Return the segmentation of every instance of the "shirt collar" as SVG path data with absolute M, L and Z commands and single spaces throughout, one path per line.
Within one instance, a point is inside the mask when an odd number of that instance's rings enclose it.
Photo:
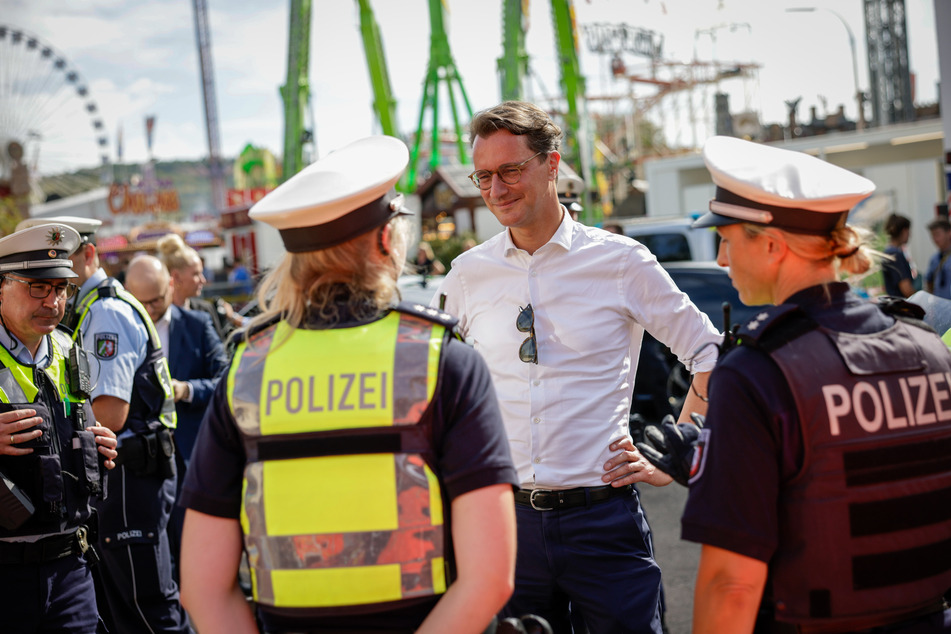
M 107 276 L 104 269 L 100 268 L 86 280 L 81 287 L 79 292 L 74 300 L 78 305 L 82 300 L 90 291 L 98 286 L 101 282 L 105 280 Z
M 170 303 L 166 311 L 155 323 L 156 327 L 161 324 L 169 325 L 171 320 L 172 314 L 172 308 L 173 304 Z
M 549 244 L 555 244 L 559 245 L 566 251 L 570 251 L 574 226 L 577 224 L 571 217 L 564 205 L 559 205 L 562 213 L 562 219 L 558 227 L 555 232 L 543 248 Z M 506 229 L 503 247 L 503 253 L 507 256 L 514 252 L 520 251 L 512 239 L 511 229 Z
M 50 360 L 49 352 L 48 335 L 41 338 L 35 357 L 31 355 L 29 351 L 23 343 L 14 335 L 5 328 L 0 325 L 0 345 L 7 349 L 14 358 L 21 364 L 36 365 L 41 368 L 45 368 L 48 364 Z

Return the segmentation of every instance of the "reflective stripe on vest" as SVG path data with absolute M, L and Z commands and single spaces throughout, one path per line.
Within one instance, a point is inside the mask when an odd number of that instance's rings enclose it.
M 0 346 L 0 381 L 0 403 L 33 403 L 37 397 L 38 389 L 33 380 L 31 367 L 20 364 L 4 347 Z M 66 362 L 66 352 L 60 347 L 66 344 L 55 336 L 51 336 L 49 343 L 52 360 L 47 368 L 43 369 L 57 391 L 60 400 L 72 400 L 68 387 L 65 383 L 67 379 Z
M 166 428 L 173 429 L 177 428 L 177 417 L 174 398 L 174 392 L 167 359 L 164 355 L 153 364 L 152 372 L 160 385 L 165 396 L 161 409 L 158 415 L 158 419 Z M 112 286 L 111 290 L 115 292 L 117 298 L 122 300 L 129 304 L 139 316 L 147 330 L 151 346 L 154 351 L 162 348 L 161 341 L 150 316 L 142 305 L 131 293 L 120 287 Z M 102 298 L 101 286 L 93 289 L 84 296 L 76 311 L 79 316 L 73 335 L 75 339 L 81 331 L 81 327 L 93 303 Z
M 422 456 L 431 452 L 429 432 L 418 424 L 433 397 L 445 328 L 417 317 L 393 311 L 379 321 L 355 328 L 292 331 L 282 322 L 256 334 L 239 346 L 228 378 L 229 404 L 245 443 L 248 462 L 244 474 L 241 520 L 251 568 L 254 600 L 278 608 L 343 608 L 444 594 L 447 586 L 444 553 L 447 549 L 440 485 Z

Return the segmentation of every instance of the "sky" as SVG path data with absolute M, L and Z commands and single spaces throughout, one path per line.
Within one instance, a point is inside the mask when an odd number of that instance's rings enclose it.
M 64 74 L 34 51 L 0 40 L 0 138 L 10 130 L 30 130 L 37 139 L 28 146 L 28 159 L 46 174 L 96 164 L 103 151 L 116 162 L 120 129 L 123 162 L 143 162 L 149 157 L 144 119 L 155 117 L 151 154 L 157 160 L 198 159 L 209 154 L 191 0 L 4 0 L 0 25 L 24 31 L 55 51 L 88 89 L 88 98 L 79 98 L 72 88 L 64 88 L 50 102 L 30 92 L 65 83 Z M 655 32 L 663 41 L 663 59 L 685 62 L 695 60 L 759 64 L 751 78 L 726 80 L 718 87 L 731 95 L 731 111 L 756 110 L 764 122 L 786 121 L 785 101 L 800 97 L 799 118 L 807 118 L 813 105 L 821 116 L 843 104 L 848 118 L 856 119 L 851 49 L 844 21 L 855 35 L 859 87 L 869 90 L 862 0 L 574 0 L 581 64 L 589 96 L 608 97 L 591 103 L 590 109 L 631 111 L 631 94 L 641 102 L 655 90 L 651 85 L 613 78 L 608 57 L 588 50 L 583 28 L 598 23 L 623 24 Z M 282 155 L 284 122 L 279 87 L 285 83 L 290 1 L 208 0 L 221 153 L 232 158 L 250 143 Z M 322 155 L 359 138 L 380 132 L 372 108 L 372 96 L 355 0 L 313 0 L 310 57 L 311 106 L 315 122 L 317 155 Z M 402 135 L 416 131 L 430 46 L 428 0 L 371 0 L 383 41 Z M 501 2 L 443 0 L 452 55 L 474 111 L 491 106 L 501 100 L 495 64 L 501 53 Z M 915 77 L 915 103 L 937 101 L 938 64 L 932 0 L 905 0 L 910 64 Z M 528 85 L 528 97 L 542 105 L 551 105 L 560 87 L 549 2 L 531 2 L 527 46 L 533 76 Z M 711 104 L 716 87 L 709 85 L 671 97 L 646 115 L 664 128 L 669 144 L 692 147 L 713 133 L 700 105 Z M 624 55 L 629 73 L 648 74 L 647 59 Z M 441 127 L 450 125 L 448 101 L 441 100 Z M 19 76 L 32 77 L 34 89 L 8 79 Z M 787 7 L 817 7 L 810 13 L 789 13 Z M 104 132 L 94 132 L 91 120 L 101 119 Z M 25 113 L 12 123 L 4 110 Z M 96 137 L 105 134 L 106 148 L 97 147 Z

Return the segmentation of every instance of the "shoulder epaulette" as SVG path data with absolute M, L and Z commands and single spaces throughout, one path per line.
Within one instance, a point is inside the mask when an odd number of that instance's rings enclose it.
M 251 336 L 276 324 L 282 319 L 280 314 L 273 316 L 269 319 L 259 324 L 234 330 L 229 334 L 225 344 L 226 348 L 239 345 L 245 341 Z
M 401 302 L 394 308 L 398 311 L 406 314 L 413 315 L 443 326 L 451 330 L 458 324 L 458 318 L 438 309 L 414 302 Z
M 746 323 L 741 326 L 737 334 L 739 345 L 753 345 L 770 350 L 775 349 L 796 338 L 816 328 L 816 324 L 797 306 L 792 304 L 781 304 L 781 305 L 765 307 Z

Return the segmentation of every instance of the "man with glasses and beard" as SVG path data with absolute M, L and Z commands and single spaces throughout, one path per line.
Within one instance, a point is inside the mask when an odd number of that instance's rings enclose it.
M 0 588 L 0 606 L 4 632 L 95 632 L 99 619 L 90 564 L 95 554 L 90 550 L 91 502 L 103 495 L 104 468 L 114 467 L 116 441 L 114 432 L 95 424 L 81 380 L 77 351 L 67 334 L 57 329 L 67 301 L 78 289 L 72 282 L 77 276 L 68 257 L 81 242 L 77 232 L 60 224 L 45 224 L 0 239 L 0 454 Z
M 17 232 L 41 222 L 56 222 L 77 230 L 82 241 L 71 257 L 79 290 L 62 323 L 91 350 L 94 385 L 90 390 L 92 407 L 97 421 L 119 435 L 117 468 L 107 474 L 108 498 L 96 504 L 99 518 L 99 540 L 97 546 L 101 561 L 96 569 L 97 595 L 101 615 L 110 632 L 186 633 L 190 630 L 172 574 L 169 546 L 165 530 L 175 498 L 176 478 L 173 436 L 176 419 L 171 379 L 160 339 L 146 310 L 124 287 L 101 268 L 95 235 L 102 222 L 91 218 L 65 216 L 45 219 L 31 218 L 19 223 Z
M 570 622 L 580 615 L 591 632 L 661 632 L 661 575 L 653 556 L 649 529 L 634 484 L 666 485 L 672 480 L 645 460 L 632 444 L 628 424 L 639 345 L 645 330 L 669 347 L 695 376 L 683 412 L 703 411 L 707 375 L 715 363 L 720 335 L 710 322 L 676 286 L 646 247 L 628 238 L 574 222 L 559 201 L 556 188 L 562 132 L 545 112 L 527 102 L 507 102 L 477 114 L 470 127 L 475 171 L 471 175 L 487 206 L 507 230 L 457 257 L 436 298 L 445 297 L 445 311 L 458 317 L 461 331 L 485 357 L 493 377 L 521 487 L 516 496 L 518 539 L 515 592 L 503 615 L 539 614 L 550 622 L 555 632 L 571 632 Z

